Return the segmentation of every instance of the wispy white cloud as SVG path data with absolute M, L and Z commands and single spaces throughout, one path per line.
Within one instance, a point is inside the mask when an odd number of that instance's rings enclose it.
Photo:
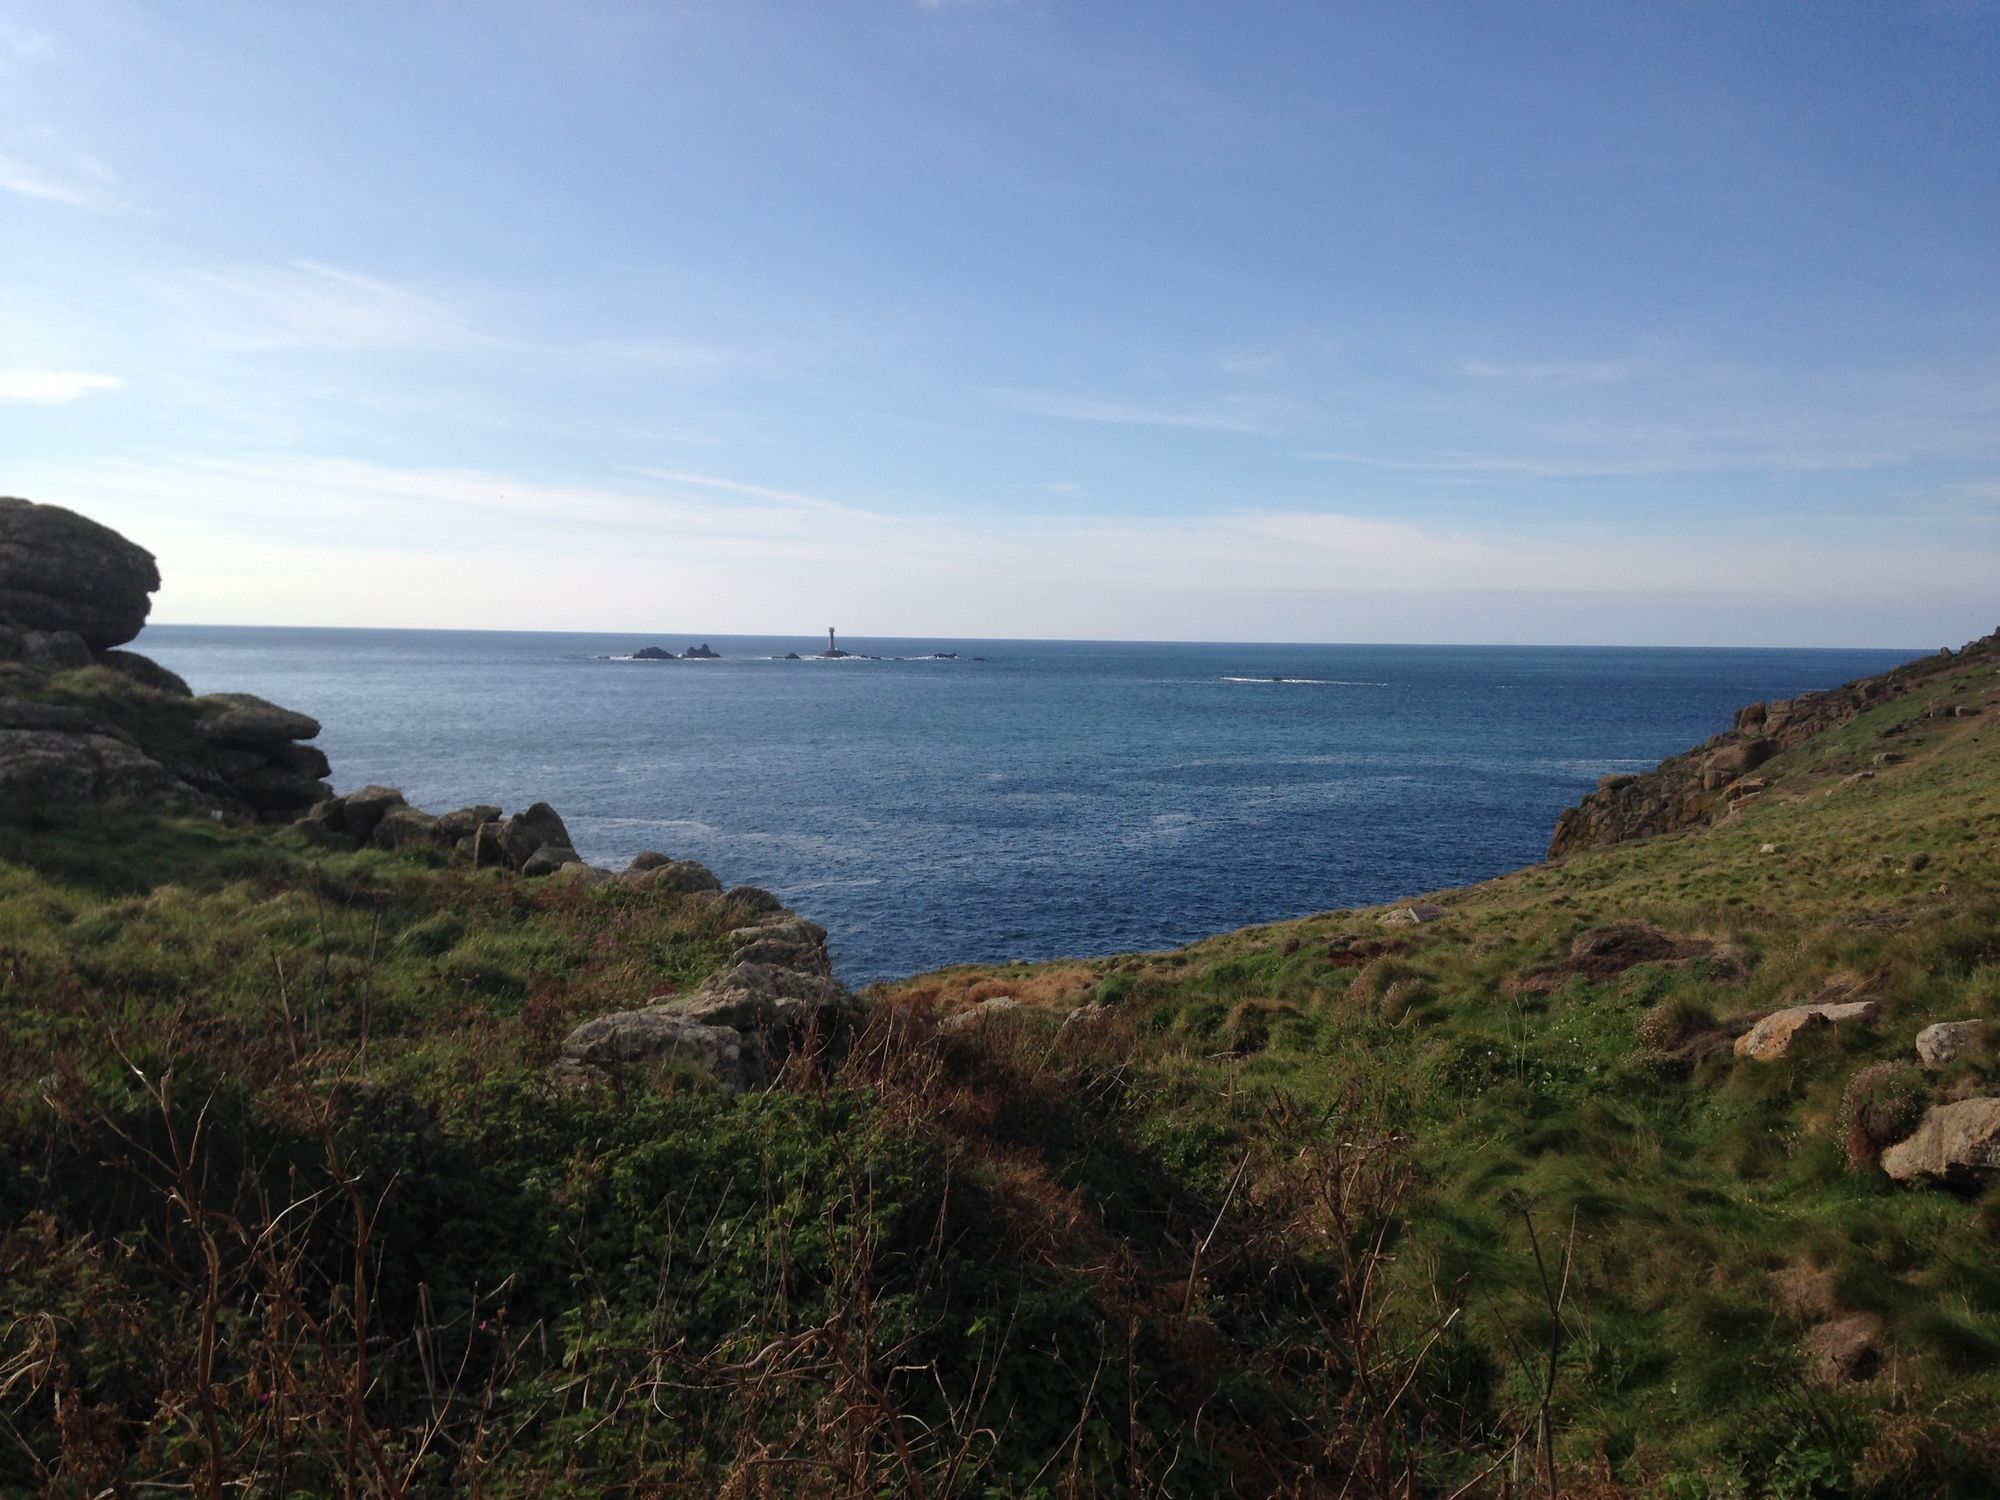
M 1606 383 L 1630 379 L 1643 370 L 1644 364 L 1635 358 L 1592 361 L 1516 362 L 1468 359 L 1460 361 L 1457 367 L 1460 374 L 1479 380 L 1523 382 L 1557 386 Z
M 39 403 L 62 403 L 76 400 L 91 392 L 115 389 L 122 383 L 117 376 L 70 371 L 0 371 L 0 402 Z
M 1231 396 L 1190 403 L 1156 403 L 1081 393 L 999 390 L 992 394 L 1007 404 L 1031 413 L 1064 421 L 1129 426 L 1169 428 L 1254 435 L 1280 435 L 1297 430 L 1304 416 L 1299 404 L 1285 399 Z
M 195 272 L 169 283 L 164 294 L 169 307 L 201 330 L 209 346 L 238 352 L 301 348 L 354 353 L 401 351 L 419 347 L 470 346 L 481 341 L 469 320 L 428 295 L 396 283 L 302 258 L 283 265 Z
M 1828 608 L 1886 611 L 1975 599 L 1984 610 L 1995 557 L 1985 532 L 1939 532 L 1885 551 L 1877 538 L 1829 523 L 1801 550 L 1795 528 L 1744 523 L 1724 550 L 1685 526 L 1586 530 L 1524 521 L 1480 529 L 1413 518 L 1249 508 L 1188 516 L 1070 513 L 909 518 L 743 481 L 670 470 L 603 483 L 308 457 L 228 462 L 162 461 L 21 474 L 30 494 L 95 513 L 160 553 L 168 584 L 162 619 L 536 628 L 626 628 L 646 623 L 757 634 L 838 620 L 855 632 L 1251 639 L 1492 639 L 1492 622 L 1464 600 L 1498 601 L 1513 639 L 1561 638 L 1529 629 L 1545 608 L 1561 608 L 1569 639 L 1629 639 L 1635 610 L 1655 610 L 1642 639 L 1741 640 L 1742 609 L 1754 607 L 1780 623 Z
M 588 339 L 576 347 L 581 356 L 653 371 L 686 374 L 705 374 L 742 368 L 752 362 L 743 351 L 707 344 L 666 339 L 631 341 Z
M 751 498 L 838 516 L 884 520 L 889 519 L 884 513 L 864 511 L 839 502 L 791 491 L 720 477 L 684 471 L 652 468 L 639 468 L 629 471 L 639 475 L 701 490 Z
M 1224 353 L 1217 358 L 1216 365 L 1223 374 L 1236 379 L 1247 379 L 1261 377 L 1275 373 L 1285 365 L 1285 356 L 1277 351 L 1265 350 L 1237 350 Z
M 107 211 L 116 206 L 112 191 L 111 173 L 89 156 L 75 156 L 64 166 L 32 161 L 14 152 L 0 151 L 0 191 L 86 210 Z

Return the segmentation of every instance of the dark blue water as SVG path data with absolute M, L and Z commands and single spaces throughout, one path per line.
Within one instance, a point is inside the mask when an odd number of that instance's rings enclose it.
M 1249 923 L 1372 902 L 1481 879 L 1540 858 L 1558 813 L 1608 771 L 1645 768 L 1725 727 L 1737 704 L 1831 686 L 1907 659 L 1906 652 L 867 641 L 841 644 L 886 656 L 957 650 L 960 661 L 771 662 L 770 654 L 818 649 L 809 639 L 714 638 L 725 661 L 646 663 L 604 659 L 650 642 L 632 636 L 155 627 L 138 644 L 201 691 L 249 691 L 319 717 L 338 788 L 387 782 L 433 812 L 476 801 L 555 804 L 587 859 L 615 864 L 648 847 L 709 864 L 726 883 L 763 884 L 830 929 L 843 975 L 853 983 L 959 961 L 1094 954 L 1175 944 Z

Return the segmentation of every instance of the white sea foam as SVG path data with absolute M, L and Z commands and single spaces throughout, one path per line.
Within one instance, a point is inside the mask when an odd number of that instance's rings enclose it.
M 1225 675 L 1221 680 L 1234 683 L 1274 685 L 1315 685 L 1357 687 L 1389 687 L 1389 683 L 1377 681 L 1302 678 L 1298 677 L 1265 677 Z

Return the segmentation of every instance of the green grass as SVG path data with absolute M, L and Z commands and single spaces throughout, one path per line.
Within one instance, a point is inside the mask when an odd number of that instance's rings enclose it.
M 1559 1468 L 1598 1494 L 1977 1496 L 2000 1484 L 2000 1189 L 1898 1188 L 1849 1152 L 1850 1083 L 1939 1018 L 2000 1017 L 2000 717 L 1922 719 L 1931 700 L 1977 703 L 2000 681 L 1967 666 L 1912 675 L 1914 691 L 1759 768 L 1768 790 L 1713 828 L 1601 850 L 1434 898 L 1447 916 L 1415 928 L 1348 911 L 1244 930 L 1170 953 L 938 973 L 885 990 L 847 1067 L 738 1099 L 673 1069 L 586 1090 L 556 1088 L 546 1066 L 576 1021 L 692 987 L 721 962 L 736 911 L 709 898 L 526 881 L 422 852 L 327 854 L 287 832 L 85 809 L 0 825 L 0 1490 L 95 1493 L 145 1481 L 297 1492 L 525 1495 L 737 1493 L 1260 1495 L 1454 1489 L 1498 1461 L 1530 1473 L 1544 1394 Z M 1811 1035 L 1771 1064 L 1672 1050 L 1711 1021 L 1811 999 L 1838 985 L 1880 1001 L 1878 1025 Z M 1709 956 L 1533 986 L 1592 927 L 1636 919 L 1714 945 Z M 1843 1313 L 1879 1319 L 1882 1376 L 1831 1390 L 1810 1380 L 1810 1328 Z M 37 690 L 125 713 L 135 735 L 176 735 L 175 709 L 83 672 Z M 2000 1089 L 1996 1059 L 1983 1052 L 1935 1075 L 1880 1069 L 1870 1087 L 1937 1098 Z M 1025 1002 L 1008 1020 L 944 1034 L 932 1016 L 999 993 Z M 1107 1008 L 1090 1026 L 1058 1027 L 1086 1002 Z

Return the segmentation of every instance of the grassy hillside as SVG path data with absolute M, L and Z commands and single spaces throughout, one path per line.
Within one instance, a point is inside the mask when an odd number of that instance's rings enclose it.
M 2000 1197 L 1991 1186 L 1892 1184 L 1873 1158 L 1932 1101 L 2000 1092 L 1989 1042 L 1938 1071 L 1915 1067 L 1911 1040 L 1926 1022 L 2000 1014 L 2000 677 L 1972 661 L 1760 767 L 1766 789 L 1712 829 L 1593 852 L 1434 899 L 1435 921 L 1346 912 L 1239 932 L 1169 954 L 928 975 L 884 992 L 838 1071 L 796 1058 L 772 1090 L 729 1097 L 696 1073 L 645 1067 L 596 1087 L 558 1087 L 548 1065 L 574 1022 L 698 984 L 754 915 L 711 895 L 525 880 L 421 850 L 326 853 L 295 833 L 105 810 L 0 821 L 0 1483 L 8 1492 L 443 1495 L 1323 1495 L 1350 1494 L 1985 1495 L 2000 1489 Z M 1825 997 L 1876 999 L 1878 1019 L 1803 1033 L 1776 1062 L 1734 1056 L 1742 1016 Z M 1933 701 L 1987 710 L 1931 719 Z

